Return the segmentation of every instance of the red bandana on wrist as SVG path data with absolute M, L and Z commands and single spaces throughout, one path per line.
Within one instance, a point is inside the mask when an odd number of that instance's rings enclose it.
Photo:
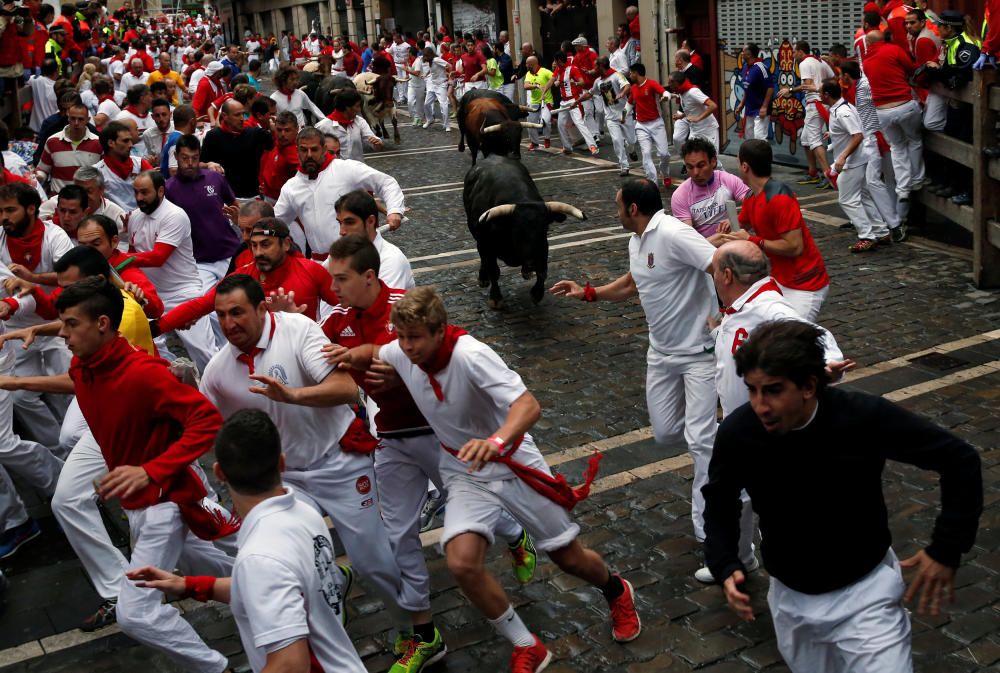
M 36 220 L 21 238 L 16 238 L 10 235 L 6 236 L 7 247 L 12 262 L 24 266 L 34 272 L 41 259 L 45 227 L 40 221 Z
M 443 340 L 439 348 L 429 362 L 418 365 L 427 375 L 431 386 L 438 400 L 444 401 L 443 390 L 434 375 L 438 373 L 448 366 L 458 339 L 468 333 L 464 330 L 451 324 L 445 326 L 445 332 Z
M 327 118 L 337 123 L 346 128 L 350 127 L 354 123 L 354 119 L 347 119 L 343 112 L 335 110 L 329 114 Z
M 130 156 L 124 160 L 120 160 L 111 153 L 105 153 L 104 158 L 105 165 L 116 175 L 124 180 L 130 176 L 134 168 L 134 164 Z

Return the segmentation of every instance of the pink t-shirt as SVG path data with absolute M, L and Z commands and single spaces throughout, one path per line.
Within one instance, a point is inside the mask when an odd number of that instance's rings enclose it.
M 691 220 L 696 230 L 705 237 L 711 236 L 717 232 L 718 223 L 727 218 L 726 201 L 731 200 L 740 203 L 746 198 L 750 191 L 749 187 L 737 176 L 717 169 L 711 182 L 704 186 L 699 186 L 691 179 L 686 180 L 671 196 L 671 210 L 674 217 L 683 220 Z

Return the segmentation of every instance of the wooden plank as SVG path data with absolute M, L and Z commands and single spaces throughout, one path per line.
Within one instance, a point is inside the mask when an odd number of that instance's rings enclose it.
M 948 136 L 940 132 L 926 132 L 924 138 L 924 150 L 928 151 L 961 164 L 971 166 L 973 159 L 972 154 L 973 146 L 969 144 Z
M 944 217 L 971 232 L 973 231 L 973 208 L 969 206 L 959 206 L 953 203 L 950 199 L 937 196 L 925 189 L 910 194 L 928 209 L 938 213 Z
M 973 86 L 967 85 L 959 89 L 949 89 L 939 82 L 935 82 L 931 86 L 930 90 L 934 93 L 949 98 L 955 99 L 968 104 L 972 104 L 974 99 Z M 998 99 L 998 105 L 1000 105 L 1000 99 Z
M 998 139 L 996 126 L 998 115 L 991 107 L 990 103 L 996 90 L 996 71 L 977 71 L 970 87 L 974 95 L 973 106 L 973 143 L 971 155 L 965 165 L 971 169 L 973 174 L 973 210 L 972 221 L 973 247 L 973 281 L 976 286 L 982 288 L 1000 287 L 1000 247 L 996 246 L 990 221 L 995 220 L 1000 212 L 1000 191 L 990 169 L 992 163 L 981 153 L 984 147 L 996 144 Z
M 988 105 L 990 110 L 1000 112 L 1000 88 L 995 87 L 991 87 L 989 91 Z
M 1000 181 L 1000 159 L 991 159 L 987 161 L 988 171 L 989 176 L 994 180 Z
M 987 224 L 989 242 L 994 246 L 1000 248 L 1000 223 L 993 219 L 990 219 Z

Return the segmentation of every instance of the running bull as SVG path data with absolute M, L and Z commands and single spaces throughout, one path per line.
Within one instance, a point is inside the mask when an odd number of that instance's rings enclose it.
M 464 152 L 467 137 L 473 165 L 477 164 L 477 152 L 481 151 L 484 157 L 494 154 L 520 159 L 520 145 L 523 128 L 541 128 L 542 125 L 519 120 L 526 114 L 527 108 L 513 104 L 505 95 L 485 89 L 473 89 L 465 94 L 459 103 L 457 114 L 459 137 L 458 151 Z
M 501 308 L 503 299 L 499 286 L 500 271 L 497 259 L 509 266 L 521 268 L 523 278 L 528 279 L 535 273 L 536 281 L 529 293 L 535 303 L 540 302 L 545 293 L 548 255 L 548 229 L 551 222 L 563 222 L 568 215 L 584 221 L 586 217 L 582 211 L 566 203 L 544 201 L 526 168 L 518 160 L 493 154 L 470 168 L 465 177 L 463 199 L 469 229 L 476 242 L 481 261 L 479 273 L 480 287 L 490 286 L 488 306 L 495 309 Z

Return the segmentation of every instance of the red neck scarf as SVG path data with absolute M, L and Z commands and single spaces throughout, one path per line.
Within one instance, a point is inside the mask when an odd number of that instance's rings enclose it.
M 762 285 L 749 297 L 744 301 L 743 305 L 750 303 L 754 299 L 765 292 L 774 291 L 779 294 L 783 294 L 778 284 L 772 279 Z M 725 307 L 722 312 L 726 315 L 732 315 L 738 312 L 739 309 L 734 309 L 731 307 Z
M 148 116 L 149 112 L 143 113 L 141 114 L 135 107 L 131 105 L 127 105 L 125 110 L 129 112 L 133 115 L 139 118 L 144 119 Z
M 124 180 L 128 179 L 134 169 L 134 165 L 130 156 L 124 160 L 120 160 L 109 152 L 104 154 L 104 160 L 105 164 L 115 175 Z
M 347 119 L 343 112 L 335 110 L 328 115 L 328 119 L 337 123 L 346 128 L 348 128 L 353 125 L 355 119 Z
M 99 103 L 109 100 L 114 100 L 114 96 L 112 95 L 107 95 L 99 97 Z
M 26 267 L 32 271 L 34 271 L 41 259 L 44 236 L 44 225 L 36 219 L 22 237 L 18 238 L 8 235 L 6 237 L 7 248 L 12 262 Z
M 685 80 L 685 81 L 675 86 L 678 94 L 683 94 L 691 90 L 691 89 L 696 88 L 689 80 Z
M 330 164 L 334 160 L 334 156 L 328 153 L 327 153 L 317 175 L 325 170 Z M 300 165 L 298 171 L 308 176 L 308 174 Z M 310 177 L 310 179 L 316 179 L 311 177 Z
M 225 122 L 218 124 L 218 128 L 225 133 L 232 136 L 236 137 L 241 135 L 243 131 L 246 127 L 245 125 L 240 128 L 236 130 L 231 129 Z
M 266 349 L 254 345 L 249 353 L 242 352 L 237 355 L 236 359 L 247 366 L 250 375 L 255 374 L 255 358 Z M 276 326 L 276 321 L 273 313 L 269 312 L 270 322 L 270 330 L 268 340 L 268 345 L 273 339 Z
M 468 333 L 464 330 L 451 324 L 445 326 L 445 332 L 443 340 L 439 348 L 429 362 L 418 365 L 427 375 L 431 386 L 438 400 L 444 402 L 444 396 L 442 388 L 434 376 L 448 366 L 458 339 Z
M 279 92 L 286 96 L 288 100 L 289 103 L 291 103 L 294 90 L 290 91 L 286 91 L 286 90 L 282 88 L 283 89 L 279 89 Z

